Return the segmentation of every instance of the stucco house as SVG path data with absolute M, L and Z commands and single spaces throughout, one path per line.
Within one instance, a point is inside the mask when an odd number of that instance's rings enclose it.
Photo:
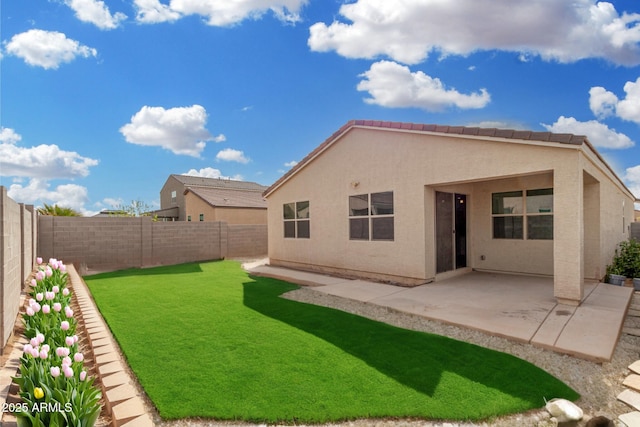
M 253 182 L 214 178 L 209 178 L 172 174 L 168 178 L 160 192 L 161 209 L 153 212 L 157 217 L 166 220 L 191 221 L 224 221 L 230 224 L 266 224 L 267 214 L 267 208 L 266 201 L 262 194 L 267 187 Z
M 601 280 L 619 242 L 629 237 L 629 225 L 634 219 L 634 196 L 584 136 L 539 132 L 355 120 L 344 125 L 265 191 L 268 203 L 269 259 L 272 265 L 413 285 L 422 284 L 475 270 L 554 277 L 554 295 L 560 303 L 580 305 L 585 280 Z

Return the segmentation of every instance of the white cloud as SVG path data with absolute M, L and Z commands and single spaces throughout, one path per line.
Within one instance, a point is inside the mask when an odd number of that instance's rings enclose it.
M 249 158 L 245 157 L 244 153 L 241 151 L 229 148 L 221 150 L 216 156 L 216 159 L 224 161 L 231 161 L 246 164 L 251 160 Z
M 5 47 L 7 53 L 24 59 L 27 64 L 34 66 L 38 66 L 48 69 L 57 69 L 61 64 L 70 62 L 79 56 L 84 57 L 97 56 L 97 50 L 86 46 L 82 45 L 77 41 L 67 38 L 65 34 L 54 31 L 47 31 L 36 29 L 30 30 L 13 36 L 9 42 L 5 42 Z
M 606 125 L 597 121 L 593 120 L 585 122 L 581 122 L 572 117 L 567 117 L 561 116 L 553 125 L 542 124 L 547 130 L 556 133 L 570 133 L 580 135 L 586 135 L 591 143 L 596 147 L 612 149 L 624 149 L 634 146 L 634 142 L 629 137 L 610 128 Z
M 188 107 L 179 107 L 167 109 L 160 107 L 153 107 L 145 106 L 131 118 L 131 122 L 121 127 L 120 131 L 128 142 L 135 144 L 147 146 L 158 146 L 171 151 L 176 154 L 187 155 L 198 157 L 205 147 L 207 141 L 221 142 L 226 139 L 223 134 L 213 137 L 205 127 L 207 120 L 206 110 L 201 105 L 195 105 Z
M 120 24 L 124 20 L 128 17 L 120 11 L 112 15 L 103 0 L 66 0 L 65 2 L 67 6 L 74 10 L 77 18 L 81 21 L 91 23 L 102 29 L 116 29 Z
M 82 156 L 75 152 L 62 150 L 56 145 L 41 145 L 27 148 L 18 146 L 16 142 L 22 138 L 11 129 L 2 128 L 2 136 L 9 135 L 8 139 L 0 141 L 1 176 L 16 176 L 43 179 L 84 177 L 88 175 L 90 167 L 98 165 L 98 160 Z
M 291 161 L 284 164 L 284 166 L 289 167 L 287 168 L 291 168 L 297 165 L 298 163 L 298 161 L 294 161 L 296 160 L 292 161 Z
M 602 87 L 592 87 L 589 92 L 590 96 L 589 103 L 591 110 L 598 119 L 603 119 L 612 115 L 615 114 L 615 109 L 618 102 L 618 99 L 616 95 Z
M 206 18 L 208 25 L 217 26 L 228 26 L 236 24 L 248 18 L 253 19 L 258 19 L 268 11 L 272 12 L 278 19 L 286 23 L 295 23 L 300 21 L 300 11 L 309 0 L 247 0 L 225 1 L 199 0 L 171 0 L 168 5 L 163 4 L 158 0 L 136 0 L 135 4 L 138 9 L 137 20 L 144 23 L 153 23 L 169 21 L 174 21 L 182 16 L 191 15 L 199 15 Z
M 603 118 L 614 115 L 624 120 L 631 121 L 640 124 L 640 77 L 634 82 L 630 81 L 626 82 L 623 88 L 626 95 L 624 99 L 620 100 L 613 92 L 609 91 L 602 87 L 592 87 L 590 90 L 590 107 L 593 113 L 599 118 Z
M 11 128 L 0 127 L 0 144 L 15 144 L 21 140 L 22 139 L 21 135 L 18 134 Z
M 536 54 L 546 60 L 554 60 L 565 63 L 587 58 L 602 58 L 617 64 L 635 65 L 640 63 L 640 14 L 619 14 L 612 3 L 594 0 L 559 1 L 555 0 L 459 0 L 454 2 L 438 0 L 406 0 L 399 2 L 384 0 L 359 0 L 341 5 L 340 11 L 343 21 L 335 20 L 330 25 L 320 22 L 311 26 L 308 44 L 313 51 L 334 51 L 348 58 L 373 58 L 385 55 L 397 61 L 409 64 L 419 63 L 434 52 L 444 55 L 466 55 L 479 50 L 500 50 L 520 53 L 522 59 Z
M 633 167 L 627 168 L 624 177 L 625 180 L 629 186 L 629 188 L 637 198 L 640 198 L 640 165 L 638 165 Z
M 7 192 L 9 197 L 14 200 L 22 203 L 39 205 L 41 203 L 46 203 L 50 205 L 57 205 L 63 207 L 71 208 L 85 215 L 91 215 L 95 212 L 89 211 L 85 208 L 85 204 L 89 201 L 88 194 L 86 187 L 74 184 L 67 184 L 59 185 L 54 189 L 50 189 L 50 184 L 45 180 L 37 178 L 31 178 L 27 186 L 19 184 L 12 184 Z
M 166 22 L 172 22 L 182 17 L 181 14 L 171 9 L 169 5 L 162 4 L 159 0 L 135 0 L 134 3 L 137 10 L 136 21 L 147 24 Z
M 236 175 L 232 177 L 224 176 L 219 169 L 209 167 L 205 167 L 207 168 L 202 168 L 198 170 L 194 169 L 190 169 L 187 173 L 184 173 L 184 175 L 200 177 L 207 178 L 217 178 L 224 179 L 241 180 L 244 178 L 240 175 Z
M 366 78 L 360 82 L 356 88 L 360 91 L 368 91 L 372 98 L 366 98 L 365 102 L 393 108 L 412 107 L 420 108 L 429 111 L 441 111 L 450 107 L 455 107 L 463 109 L 482 108 L 490 101 L 490 96 L 486 90 L 481 88 L 480 92 L 465 95 L 452 88 L 448 88 L 437 78 L 433 78 L 420 71 L 412 73 L 408 67 L 389 61 L 380 61 L 371 65 L 370 69 L 360 76 Z

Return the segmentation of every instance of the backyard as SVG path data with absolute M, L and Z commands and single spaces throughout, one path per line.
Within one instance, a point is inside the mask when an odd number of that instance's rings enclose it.
M 176 419 L 193 417 L 266 422 L 317 423 L 360 418 L 412 417 L 425 419 L 480 420 L 542 407 L 547 399 L 559 397 L 575 400 L 579 395 L 562 382 L 535 366 L 514 356 L 436 335 L 402 329 L 333 309 L 288 300 L 278 297 L 298 286 L 273 279 L 250 277 L 235 261 L 217 261 L 101 274 L 84 278 L 131 367 L 163 419 Z

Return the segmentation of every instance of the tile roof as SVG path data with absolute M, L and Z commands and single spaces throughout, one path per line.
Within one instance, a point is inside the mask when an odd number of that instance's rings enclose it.
M 233 207 L 256 208 L 267 208 L 267 202 L 263 197 L 261 191 L 245 190 L 223 188 L 201 187 L 192 187 L 185 190 L 185 194 L 191 192 L 199 197 L 212 206 L 217 207 Z
M 398 122 L 367 120 L 351 120 L 344 125 L 317 147 L 295 166 L 264 191 L 263 195 L 268 195 L 282 183 L 347 131 L 354 127 L 362 127 L 403 130 L 407 131 L 476 136 L 480 137 L 525 140 L 558 143 L 575 145 L 590 144 L 586 136 L 562 133 L 542 132 L 508 129 L 488 128 L 426 124 L 421 124 L 406 122 Z
M 185 175 L 172 174 L 171 176 L 183 184 L 187 187 L 204 187 L 242 190 L 263 192 L 267 187 L 254 182 L 242 181 L 220 178 L 209 178 Z

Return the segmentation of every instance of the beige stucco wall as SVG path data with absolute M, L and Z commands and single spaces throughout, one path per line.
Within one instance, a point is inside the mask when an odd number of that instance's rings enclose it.
M 160 199 L 161 209 L 165 209 L 178 206 L 180 207 L 184 206 L 184 185 L 172 176 L 170 176 L 165 183 L 160 192 Z M 178 220 L 182 221 L 186 221 L 186 216 L 182 207 L 179 211 L 179 216 Z M 175 200 L 172 199 L 171 194 L 174 190 L 176 192 L 176 196 Z
M 222 221 L 231 224 L 267 224 L 267 208 L 261 208 L 222 207 L 221 206 L 213 207 L 198 196 L 190 192 L 184 195 L 185 217 L 185 221 L 191 216 L 191 222 L 199 222 L 200 214 L 204 214 L 204 222 L 215 221 Z
M 269 195 L 269 254 L 271 263 L 330 271 L 337 270 L 366 277 L 379 277 L 411 284 L 435 279 L 435 191 L 457 192 L 468 195 L 468 266 L 472 268 L 557 276 L 558 298 L 576 299 L 581 290 L 574 285 L 585 276 L 594 276 L 603 270 L 602 262 L 624 236 L 619 218 L 622 211 L 622 200 L 626 200 L 629 219 L 633 218 L 632 198 L 599 160 L 580 146 L 563 144 L 492 140 L 446 135 L 417 133 L 354 127 Z M 492 239 L 491 192 L 554 187 L 554 241 Z M 395 238 L 393 242 L 349 241 L 348 196 L 382 191 L 394 191 Z M 311 239 L 284 239 L 282 205 L 286 203 L 310 200 Z M 584 233 L 584 217 L 590 229 L 599 228 L 600 232 Z M 580 209 L 583 199 L 588 200 L 589 212 Z M 584 273 L 583 259 L 589 262 L 589 273 Z M 583 169 L 589 173 L 588 179 L 583 176 Z M 591 247 L 600 244 L 602 249 Z

